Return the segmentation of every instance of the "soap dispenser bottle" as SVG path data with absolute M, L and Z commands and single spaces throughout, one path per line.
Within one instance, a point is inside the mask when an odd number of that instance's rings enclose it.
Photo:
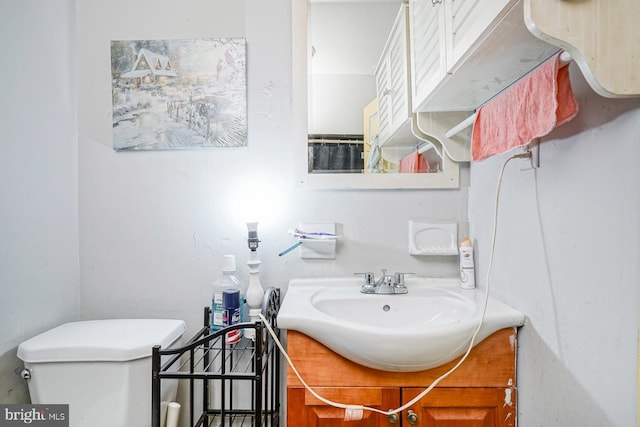
M 473 289 L 476 287 L 475 282 L 475 273 L 472 242 L 467 236 L 461 240 L 459 251 L 460 255 L 460 286 L 464 289 Z
M 225 289 L 235 289 L 239 291 L 239 303 L 241 308 L 244 300 L 240 286 L 239 280 L 235 277 L 236 266 L 235 255 L 225 255 L 223 261 L 222 272 L 222 276 L 214 282 L 213 289 L 213 293 L 211 307 L 210 332 L 212 333 L 221 329 L 224 327 L 224 316 L 225 312 L 224 305 L 223 293 Z

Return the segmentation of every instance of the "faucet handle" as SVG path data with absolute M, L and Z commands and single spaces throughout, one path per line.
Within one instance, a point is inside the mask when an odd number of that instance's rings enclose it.
M 405 275 L 411 275 L 415 273 L 412 273 L 396 272 L 394 275 L 394 281 L 396 286 L 404 287 L 405 285 Z
M 361 273 L 354 273 L 354 275 L 360 275 L 364 276 L 365 284 L 367 286 L 373 286 L 375 283 L 375 277 L 373 273 L 371 272 L 365 272 Z

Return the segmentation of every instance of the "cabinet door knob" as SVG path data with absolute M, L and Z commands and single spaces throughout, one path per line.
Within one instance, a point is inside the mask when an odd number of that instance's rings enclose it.
M 399 417 L 397 413 L 395 413 L 387 416 L 387 419 L 390 424 L 395 424 L 399 421 Z
M 418 423 L 418 416 L 413 410 L 409 410 L 407 414 L 407 420 L 410 425 L 414 425 Z

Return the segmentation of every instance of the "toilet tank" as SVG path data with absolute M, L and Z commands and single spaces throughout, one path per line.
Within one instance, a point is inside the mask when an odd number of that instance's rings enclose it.
M 180 345 L 186 326 L 183 320 L 154 319 L 111 319 L 67 323 L 45 332 L 20 344 L 16 353 L 30 373 L 29 392 L 33 404 L 69 404 L 69 427 L 149 427 L 151 423 L 151 355 L 153 346 L 160 345 L 164 348 Z M 176 400 L 177 380 L 162 381 L 162 403 Z

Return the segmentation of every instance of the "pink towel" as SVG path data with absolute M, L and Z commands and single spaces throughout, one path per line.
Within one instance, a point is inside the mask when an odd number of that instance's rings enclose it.
M 400 160 L 399 168 L 401 173 L 425 173 L 429 172 L 429 165 L 422 154 L 421 154 L 416 150 L 411 153 Z
M 571 120 L 577 115 L 578 105 L 572 93 L 568 65 L 559 68 L 559 54 L 546 62 L 484 106 L 478 109 L 472 133 L 472 157 L 475 162 L 493 155 L 504 153 L 512 149 L 529 143 L 534 139 L 548 134 L 556 127 Z

